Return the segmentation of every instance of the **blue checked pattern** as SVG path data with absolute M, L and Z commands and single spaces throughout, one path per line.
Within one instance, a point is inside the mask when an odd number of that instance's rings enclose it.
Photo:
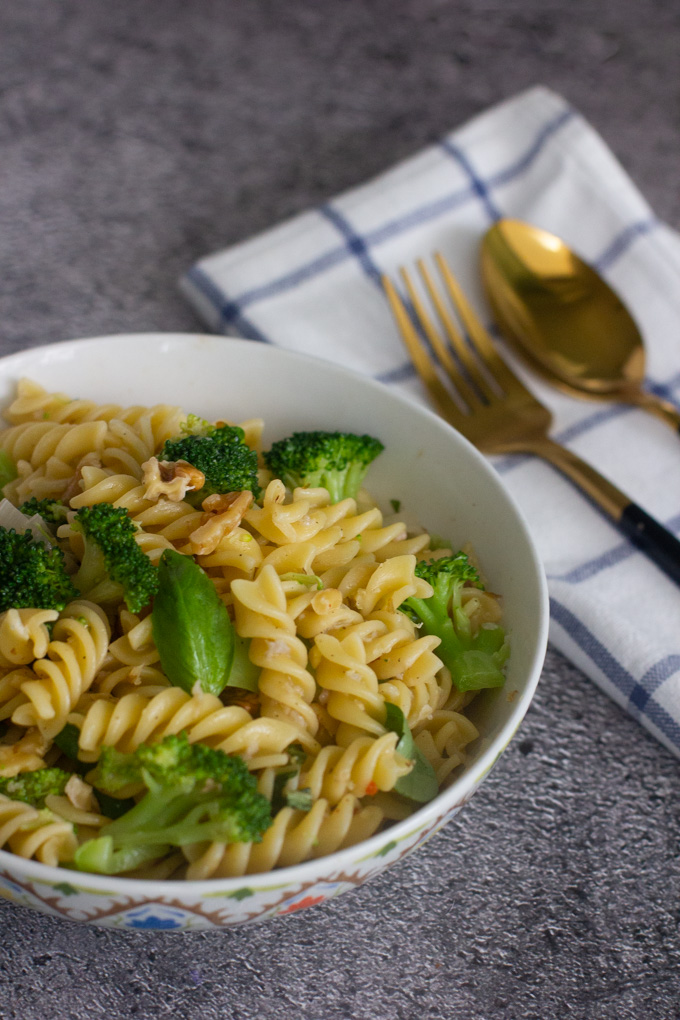
M 657 220 L 600 138 L 560 97 L 538 87 L 492 109 L 397 168 L 317 209 L 193 266 L 181 282 L 182 290 L 211 329 L 322 356 L 364 373 L 419 400 L 425 399 L 388 313 L 381 290 L 381 275 L 436 249 L 443 250 L 467 291 L 484 314 L 476 268 L 476 245 L 483 231 L 500 216 L 518 216 L 562 235 L 625 294 L 648 341 L 649 388 L 674 401 L 680 389 L 680 239 Z M 543 556 L 551 594 L 551 638 L 556 646 L 675 753 L 680 754 L 680 592 L 547 465 L 527 456 L 495 458 L 494 464 L 522 508 Z M 662 425 L 627 405 L 576 402 L 527 377 L 528 385 L 554 410 L 554 438 L 585 456 L 675 533 L 680 529 L 680 440 Z

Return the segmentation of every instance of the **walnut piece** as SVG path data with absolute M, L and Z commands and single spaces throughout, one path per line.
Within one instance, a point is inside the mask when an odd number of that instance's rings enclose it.
M 26 771 L 32 771 L 46 767 L 44 756 L 50 744 L 49 739 L 45 738 L 35 726 L 24 731 L 24 735 L 14 743 L 0 744 L 0 776 L 5 777 L 12 777 Z M 12 734 L 11 732 L 4 737 L 9 740 Z
M 65 786 L 64 792 L 71 804 L 76 808 L 85 811 L 91 811 L 96 810 L 96 804 L 93 797 L 93 790 L 92 786 L 85 782 L 79 775 L 72 774 Z
M 173 502 L 178 502 L 184 499 L 187 491 L 201 489 L 205 483 L 205 476 L 201 471 L 185 461 L 160 461 L 154 456 L 142 465 L 143 473 L 143 482 L 146 487 L 144 497 L 149 500 L 156 501 L 162 496 Z
M 191 551 L 195 555 L 208 555 L 215 551 L 221 540 L 236 530 L 253 501 L 253 494 L 249 491 L 245 491 L 211 495 L 204 500 L 202 505 L 205 512 L 201 525 L 190 534 Z

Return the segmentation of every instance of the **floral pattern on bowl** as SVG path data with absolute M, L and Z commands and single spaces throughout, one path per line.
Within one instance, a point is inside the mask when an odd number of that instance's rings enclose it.
M 376 839 L 318 861 L 268 874 L 202 883 L 153 882 L 139 884 L 139 891 L 124 893 L 112 887 L 120 884 L 133 885 L 129 880 L 103 880 L 75 872 L 61 872 L 68 877 L 57 882 L 27 877 L 21 879 L 0 867 L 0 896 L 17 904 L 76 921 L 132 930 L 204 930 L 254 922 L 293 913 L 324 902 L 356 887 L 421 846 L 461 809 L 461 802 L 428 823 L 410 828 L 398 837 L 389 830 L 383 833 L 377 847 L 366 855 L 365 850 Z M 300 880 L 295 873 L 315 867 L 319 874 L 308 880 Z M 214 887 L 196 897 L 188 888 L 199 885 Z M 335 866 L 336 858 L 350 858 L 345 866 Z M 29 867 L 52 871 L 30 862 L 20 861 Z M 151 887 L 166 887 L 160 896 Z

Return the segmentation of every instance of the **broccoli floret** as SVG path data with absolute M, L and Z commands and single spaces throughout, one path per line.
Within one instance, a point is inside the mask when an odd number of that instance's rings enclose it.
M 211 435 L 217 428 L 205 419 L 194 414 L 189 414 L 185 422 L 182 423 L 180 427 L 182 436 L 195 435 Z
M 156 745 L 141 745 L 133 754 L 124 754 L 105 747 L 99 764 L 88 778 L 97 789 L 113 795 L 134 782 L 143 784 L 147 791 L 138 803 L 119 818 L 102 828 L 100 836 L 84 843 L 75 854 L 75 865 L 82 870 L 110 874 L 126 871 L 167 852 L 170 848 L 203 841 L 236 842 L 259 842 L 264 831 L 271 823 L 270 802 L 256 790 L 256 781 L 241 758 L 231 756 L 198 743 L 190 744 L 185 734 L 168 736 Z
M 39 500 L 35 497 L 32 497 L 20 506 L 20 512 L 28 516 L 33 516 L 38 515 L 47 523 L 54 525 L 58 525 L 64 523 L 67 518 L 68 508 L 60 501 L 47 498 Z
M 289 437 L 274 443 L 264 457 L 267 467 L 290 488 L 301 487 L 322 487 L 327 489 L 334 504 L 347 497 L 356 497 L 370 464 L 385 448 L 378 439 L 368 436 L 342 432 L 311 431 L 294 433 Z
M 101 603 L 116 601 L 122 597 L 130 611 L 136 613 L 148 605 L 157 589 L 157 570 L 135 541 L 137 530 L 125 508 L 117 508 L 109 503 L 99 503 L 79 510 L 71 522 L 72 529 L 82 532 L 85 538 L 85 549 L 81 564 L 72 581 L 83 596 L 94 602 Z
M 11 528 L 0 527 L 0 612 L 13 608 L 41 608 L 62 610 L 69 601 L 77 597 L 78 593 L 66 572 L 62 550 L 36 540 L 30 531 L 18 532 Z
M 25 772 L 10 778 L 0 776 L 0 793 L 12 799 L 22 801 L 38 808 L 44 807 L 46 797 L 53 794 L 62 795 L 71 774 L 57 767 L 48 767 L 29 772 Z
M 158 460 L 167 461 L 186 461 L 205 475 L 205 482 L 201 490 L 187 492 L 185 499 L 199 505 L 208 495 L 248 490 L 256 500 L 260 494 L 257 455 L 244 441 L 244 431 L 240 427 L 227 425 L 216 427 L 193 415 L 185 423 L 182 436 L 166 441 Z
M 433 595 L 427 599 L 408 597 L 399 609 L 422 627 L 423 633 L 437 636 L 442 640 L 435 652 L 451 673 L 454 684 L 458 690 L 464 691 L 503 686 L 504 678 L 502 667 L 507 657 L 508 649 L 503 628 L 499 627 L 482 628 L 473 636 L 469 618 L 461 606 L 461 593 L 466 582 L 483 589 L 477 570 L 470 563 L 466 553 L 459 553 L 432 561 L 422 561 L 416 564 L 415 574 L 433 586 Z

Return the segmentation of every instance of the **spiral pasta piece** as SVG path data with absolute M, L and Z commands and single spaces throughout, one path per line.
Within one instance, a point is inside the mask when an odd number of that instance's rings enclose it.
M 324 553 L 336 548 L 338 542 L 341 538 L 341 530 L 334 526 L 322 530 L 307 540 L 268 548 L 263 554 L 263 565 L 268 564 L 272 565 L 280 576 L 287 573 L 304 574 L 316 574 L 319 563 Z
M 133 693 L 139 693 L 149 698 L 167 689 L 171 684 L 166 675 L 159 669 L 152 665 L 139 665 L 135 666 L 124 666 L 108 671 L 102 670 L 95 678 L 89 692 L 94 695 L 105 695 L 119 698 L 126 694 Z
M 396 751 L 398 738 L 395 733 L 387 732 L 378 738 L 362 737 L 356 738 L 346 747 L 331 745 L 323 747 L 315 758 L 301 773 L 299 781 L 300 788 L 309 788 L 314 798 L 324 797 L 330 804 L 337 804 L 348 792 L 358 797 L 392 790 L 399 779 L 411 771 L 413 764 Z
M 289 543 L 307 541 L 323 529 L 326 522 L 326 516 L 313 490 L 296 489 L 292 502 L 286 502 L 286 494 L 285 487 L 279 479 L 274 479 L 266 487 L 261 507 L 254 503 L 245 516 L 245 521 L 260 535 L 273 545 L 283 545 Z
M 0 668 L 29 664 L 35 659 L 41 658 L 46 654 L 50 639 L 50 630 L 48 625 L 52 623 L 58 618 L 59 614 L 56 610 L 44 609 L 17 609 L 11 608 L 0 615 Z
M 366 662 L 366 650 L 360 635 L 355 632 L 340 640 L 332 634 L 319 634 L 315 639 L 315 653 L 316 681 L 323 690 L 328 693 L 325 706 L 330 716 L 342 724 L 337 734 L 338 743 L 345 743 L 343 736 L 348 727 L 352 737 L 357 732 L 369 733 L 379 738 L 385 731 L 384 722 L 385 713 L 384 700 L 380 693 L 376 674 Z
M 431 586 L 415 575 L 416 559 L 415 555 L 396 556 L 376 566 L 362 589 L 358 591 L 355 597 L 356 608 L 366 617 L 377 609 L 395 610 L 410 596 L 428 598 L 432 593 Z
M 433 653 L 433 648 L 437 648 L 438 640 L 431 637 L 424 637 L 416 641 L 410 642 L 395 648 L 390 656 L 385 656 L 383 660 L 375 664 L 378 676 L 384 672 L 392 673 L 393 678 L 382 682 L 380 689 L 386 701 L 393 701 L 393 695 L 402 689 L 408 692 L 410 702 L 408 710 L 404 712 L 411 728 L 430 717 L 442 704 L 445 699 L 451 675 L 446 671 L 447 683 L 442 687 L 438 678 L 442 669 L 441 661 Z
M 107 424 L 101 420 L 73 425 L 61 424 L 50 421 L 39 422 L 29 422 L 9 428 L 3 432 L 1 438 L 2 448 L 17 464 L 20 460 L 28 463 L 33 470 L 46 465 L 52 460 L 74 466 L 84 455 L 93 451 L 98 451 L 103 447 L 107 432 Z
M 0 721 L 11 719 L 13 712 L 21 705 L 25 704 L 26 698 L 20 689 L 21 684 L 26 681 L 34 679 L 34 675 L 28 666 L 21 666 L 14 669 L 5 670 L 0 678 Z
M 465 748 L 479 736 L 478 729 L 468 717 L 459 712 L 443 709 L 433 713 L 432 717 L 421 726 L 415 735 L 415 743 L 432 765 L 440 785 L 446 780 L 453 770 L 466 761 Z
M 179 434 L 183 421 L 187 418 L 185 413 L 179 406 L 164 404 L 158 404 L 151 407 L 137 405 L 123 409 L 109 420 L 111 433 L 115 436 L 117 431 L 112 426 L 119 422 L 132 428 L 135 433 L 142 441 L 145 448 L 154 452 L 162 447 L 167 440 Z
M 367 554 L 375 554 L 388 544 L 397 540 L 406 538 L 406 526 L 399 521 L 383 528 L 382 521 L 382 512 L 375 507 L 359 515 L 349 518 L 343 522 L 343 536 L 346 541 L 356 538 L 360 538 L 362 551 Z
M 141 468 L 138 476 L 127 473 L 116 473 L 111 470 L 95 466 L 85 466 L 81 473 L 81 482 L 82 492 L 71 498 L 70 505 L 74 510 L 104 502 L 109 502 L 117 506 L 124 506 L 132 516 L 152 506 L 152 501 L 145 499 L 144 494 L 145 488 L 141 481 Z
M 358 622 L 363 618 L 344 602 L 341 592 L 337 589 L 324 589 L 319 591 L 305 593 L 298 599 L 289 602 L 289 613 L 296 620 L 297 632 L 303 639 L 311 639 L 321 633 L 334 632 Z
M 428 718 L 445 703 L 451 688 L 451 676 L 435 653 L 441 639 L 431 635 L 420 637 L 413 637 L 413 625 L 404 614 L 383 612 L 373 615 L 385 628 L 384 632 L 367 645 L 367 657 L 379 681 L 381 693 L 386 700 L 398 705 L 404 713 L 411 728 Z
M 94 420 L 107 420 L 120 414 L 122 409 L 116 404 L 103 405 L 91 400 L 73 399 L 65 394 L 50 392 L 32 379 L 23 378 L 18 381 L 15 398 L 4 412 L 5 419 L 12 424 L 20 424 L 27 421 L 37 421 L 48 420 L 70 424 Z
M 39 810 L 27 804 L 0 795 L 0 847 L 8 847 L 13 853 L 28 859 L 34 858 L 43 863 L 53 866 L 70 861 L 77 847 L 77 841 L 73 826 L 70 822 L 60 819 L 47 809 Z
M 154 743 L 169 735 L 187 731 L 190 740 L 192 728 L 210 719 L 210 735 L 226 739 L 242 725 L 251 721 L 250 715 L 243 709 L 236 707 L 226 708 L 218 698 L 210 694 L 189 695 L 179 687 L 171 687 L 150 698 L 135 692 L 126 695 L 115 701 L 105 698 L 96 698 L 82 715 L 77 710 L 69 718 L 79 729 L 79 754 L 82 760 L 93 761 L 99 757 L 102 747 L 110 746 L 129 754 L 143 743 Z M 208 728 L 204 725 L 201 733 L 208 736 Z
M 106 616 L 98 606 L 85 600 L 78 600 L 71 603 L 63 610 L 54 626 L 53 639 L 48 645 L 46 657 L 35 662 L 32 668 L 33 679 L 28 679 L 21 683 L 20 689 L 27 699 L 25 703 L 16 708 L 12 716 L 13 722 L 25 726 L 37 726 L 46 736 L 54 736 L 63 728 L 69 713 L 83 693 L 89 688 L 107 652 L 110 630 Z
M 501 619 L 502 613 L 498 596 L 491 592 L 471 586 L 462 588 L 461 597 L 461 606 L 470 619 L 472 632 L 476 633 L 480 627 L 487 625 L 497 625 Z
M 159 661 L 160 656 L 153 637 L 153 622 L 150 614 L 143 619 L 127 610 L 122 609 L 120 615 L 123 634 L 109 645 L 108 653 L 118 663 L 129 666 L 149 666 Z
M 39 422 L 28 422 L 11 427 L 0 434 L 0 447 L 16 464 L 18 477 L 4 486 L 3 495 L 18 505 L 32 496 L 39 498 L 61 498 L 67 490 L 80 462 L 101 450 L 106 439 L 107 425 L 103 420 L 72 425 L 43 421 Z
M 78 833 L 81 837 L 83 828 L 90 830 L 98 829 L 111 820 L 95 810 L 77 806 L 65 795 L 48 795 L 45 799 L 46 807 L 58 818 L 76 827 Z M 87 838 L 95 834 L 88 831 Z
M 349 794 L 333 808 L 323 799 L 317 801 L 307 813 L 287 807 L 280 809 L 259 843 L 247 843 L 195 845 L 183 848 L 188 859 L 187 878 L 191 880 L 240 876 L 298 864 L 306 860 L 326 855 L 369 838 L 379 827 L 383 816 L 379 808 L 373 805 L 361 807 L 357 799 Z
M 229 534 L 221 538 L 215 550 L 209 554 L 197 556 L 197 560 L 202 567 L 211 573 L 217 570 L 222 578 L 231 580 L 237 578 L 252 579 L 256 571 L 263 564 L 263 553 L 262 548 L 250 532 L 243 528 L 237 527 Z
M 283 764 L 288 760 L 283 753 L 290 744 L 300 740 L 300 734 L 296 728 L 280 720 L 253 718 L 243 707 L 235 705 L 226 706 L 215 695 L 204 693 L 191 695 L 176 687 L 170 687 L 150 697 L 137 693 L 127 694 L 115 701 L 105 697 L 97 698 L 82 711 L 71 713 L 68 720 L 79 728 L 79 757 L 84 761 L 97 761 L 103 746 L 111 746 L 123 752 L 132 752 L 142 743 L 155 743 L 168 735 L 186 732 L 189 742 L 200 742 L 229 754 L 241 754 L 252 769 Z M 314 741 L 307 740 L 307 747 L 312 751 L 318 748 Z
M 120 612 L 120 625 L 123 632 L 120 637 L 111 642 L 100 669 L 91 686 L 93 693 L 120 696 L 137 691 L 149 697 L 171 685 L 160 667 L 160 657 L 153 638 L 152 616 L 148 615 L 143 619 L 124 608 Z
M 115 457 L 114 451 L 122 450 L 128 463 L 135 462 L 140 466 L 150 459 L 157 447 L 152 431 L 150 427 L 140 429 L 131 424 L 119 418 L 115 418 L 109 421 L 109 428 L 107 436 L 107 447 Z M 147 417 L 146 420 L 142 419 L 142 425 L 150 426 L 150 422 Z
M 232 583 L 237 630 L 241 636 L 251 639 L 249 654 L 251 661 L 260 668 L 259 689 L 262 715 L 286 721 L 313 737 L 318 730 L 318 720 L 312 705 L 316 690 L 316 682 L 306 667 L 308 657 L 305 645 L 295 632 L 295 623 L 287 611 L 286 597 L 276 570 L 270 565 L 264 567 L 254 581 L 236 580 Z

